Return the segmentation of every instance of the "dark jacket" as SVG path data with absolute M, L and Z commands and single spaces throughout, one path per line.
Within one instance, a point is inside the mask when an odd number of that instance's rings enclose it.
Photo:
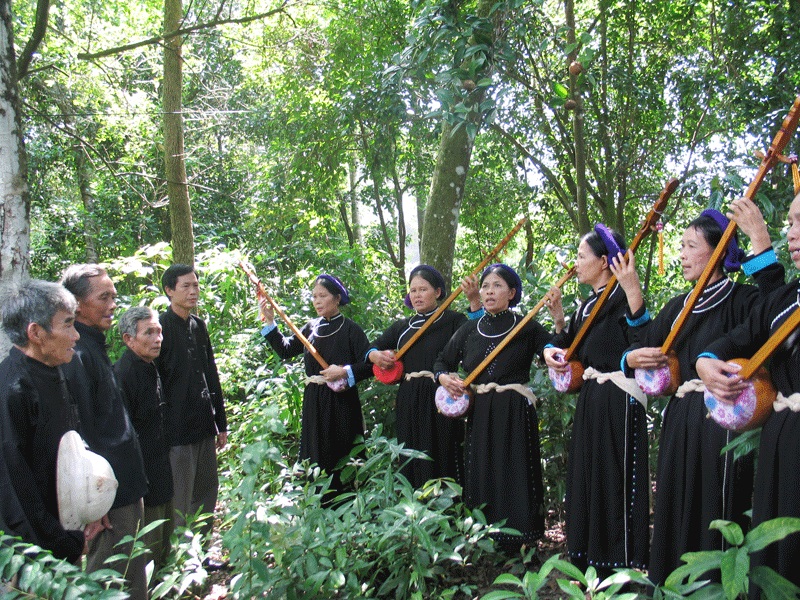
M 52 551 L 55 556 L 74 562 L 79 558 L 84 546 L 83 532 L 77 530 L 65 530 L 59 521 L 56 488 L 56 460 L 61 437 L 69 428 L 70 401 L 64 393 L 59 369 L 47 366 L 27 356 L 14 346 L 9 355 L 0 365 L 0 436 L 2 442 L 2 458 L 0 468 L 0 526 L 9 534 Z
M 172 446 L 192 444 L 227 430 L 227 423 L 221 386 L 210 340 L 204 320 L 192 314 L 185 320 L 176 314 L 170 308 L 159 316 L 163 331 L 163 339 L 160 356 L 155 360 L 160 373 L 167 405 L 167 428 Z
M 170 448 L 165 428 L 165 408 L 161 383 L 155 363 L 144 361 L 128 348 L 119 360 L 113 365 L 130 418 L 138 436 L 148 482 L 148 492 L 144 499 L 144 504 L 148 506 L 158 506 L 170 500 L 173 496 L 173 483 L 169 455 Z
M 105 458 L 111 465 L 119 484 L 112 509 L 129 505 L 137 501 L 147 493 L 147 481 L 137 435 L 130 420 L 106 349 L 104 333 L 76 321 L 76 328 L 80 335 L 73 360 L 63 368 L 70 393 L 78 405 L 80 422 L 80 433 L 91 450 Z

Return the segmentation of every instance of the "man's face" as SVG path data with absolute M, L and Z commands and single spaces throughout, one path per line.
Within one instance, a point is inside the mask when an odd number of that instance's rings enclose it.
M 166 291 L 172 306 L 186 312 L 190 312 L 197 307 L 199 295 L 199 285 L 196 273 L 192 272 L 179 276 L 176 282 L 175 289 L 167 288 Z
M 53 367 L 69 363 L 74 355 L 74 347 L 80 336 L 75 328 L 75 316 L 71 311 L 59 310 L 52 318 L 49 332 L 36 325 L 33 330 L 29 329 L 29 336 L 33 334 L 37 338 L 30 343 L 38 344 L 40 361 L 48 366 Z
M 163 337 L 162 332 L 162 328 L 156 315 L 151 314 L 150 318 L 141 320 L 137 322 L 137 330 L 136 335 L 132 337 L 128 334 L 123 334 L 123 340 L 128 347 L 140 358 L 146 362 L 151 362 L 159 356 Z
M 77 320 L 85 325 L 107 332 L 112 326 L 114 311 L 117 307 L 116 300 L 117 293 L 114 285 L 108 274 L 90 278 L 91 287 L 89 293 L 83 299 L 78 299 Z

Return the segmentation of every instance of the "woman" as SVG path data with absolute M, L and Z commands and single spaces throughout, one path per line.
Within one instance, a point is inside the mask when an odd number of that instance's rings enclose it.
M 341 484 L 336 465 L 351 452 L 355 437 L 363 435 L 363 418 L 356 383 L 371 376 L 371 367 L 363 360 L 369 341 L 360 326 L 340 314 L 339 307 L 350 302 L 349 293 L 340 280 L 328 273 L 317 276 L 312 292 L 312 302 L 319 318 L 310 321 L 301 331 L 330 366 L 324 370 L 296 336 L 284 337 L 275 325 L 273 311 L 265 298 L 260 300 L 260 310 L 265 322 L 262 335 L 282 360 L 303 354 L 307 378 L 304 392 L 299 457 L 317 464 L 333 477 L 332 490 L 340 490 Z M 345 389 L 335 392 L 327 383 L 341 382 Z
M 449 477 L 462 484 L 463 459 L 462 448 L 464 433 L 463 421 L 446 417 L 438 413 L 434 401 L 436 388 L 432 366 L 439 353 L 453 335 L 468 319 L 462 314 L 448 309 L 440 314 L 436 320 L 403 356 L 404 375 L 399 386 L 396 404 L 397 413 L 396 424 L 397 439 L 409 448 L 425 452 L 432 460 L 414 459 L 405 465 L 402 471 L 412 485 L 417 489 L 430 479 Z M 396 321 L 374 342 L 368 352 L 368 360 L 384 369 L 390 369 L 395 362 L 394 355 L 436 311 L 439 302 L 447 294 L 443 276 L 434 268 L 428 265 L 420 265 L 412 269 L 409 278 L 409 291 L 404 302 L 417 312 L 413 316 Z M 470 290 L 477 292 L 477 286 L 466 280 L 463 286 L 470 296 Z M 477 297 L 471 299 L 471 309 L 478 312 L 481 303 Z
M 645 410 L 640 402 L 605 378 L 585 380 L 577 400 L 568 454 L 566 497 L 566 527 L 568 551 L 571 561 L 582 570 L 593 564 L 603 575 L 616 567 L 646 567 L 649 535 L 648 445 Z M 631 329 L 650 320 L 644 308 L 638 279 L 631 257 L 628 276 L 619 280 L 576 353 L 576 360 L 600 374 L 618 371 L 622 353 L 630 344 Z M 599 224 L 579 242 L 576 266 L 578 282 L 591 286 L 591 293 L 571 319 L 568 329 L 555 337 L 551 347 L 544 349 L 544 358 L 549 367 L 563 373 L 569 366 L 563 360 L 564 349 L 569 346 L 611 278 L 610 261 L 615 260 L 624 265 L 624 239 Z M 634 317 L 626 320 L 626 307 Z
M 761 432 L 753 505 L 753 527 L 776 517 L 800 517 L 800 394 L 800 348 L 796 331 L 777 349 L 770 362 L 770 375 L 779 395 L 774 405 L 775 412 L 769 416 Z M 751 357 L 800 305 L 800 280 L 796 279 L 774 291 L 768 298 L 754 307 L 747 320 L 724 336 L 710 343 L 696 361 L 696 370 L 710 393 L 720 400 L 734 401 L 746 385 L 737 374 L 741 367 L 723 361 L 733 358 Z M 751 557 L 751 573 L 754 566 L 767 565 L 800 587 L 800 534 L 792 534 Z M 800 270 L 800 194 L 794 198 L 789 210 L 787 239 L 790 256 L 796 267 Z M 751 597 L 758 597 L 758 587 L 751 586 Z
M 681 557 L 685 552 L 723 549 L 723 538 L 718 531 L 708 529 L 712 519 L 736 520 L 744 529 L 750 521 L 743 513 L 751 507 L 753 468 L 752 454 L 735 462 L 731 451 L 721 457 L 721 451 L 735 436 L 708 417 L 694 365 L 697 356 L 710 341 L 718 338 L 744 320 L 759 299 L 759 290 L 765 295 L 783 283 L 783 269 L 777 265 L 773 251 L 769 258 L 760 254 L 771 248 L 767 229 L 756 206 L 748 200 L 740 199 L 732 205 L 737 224 L 750 236 L 756 258 L 744 264 L 745 273 L 754 273 L 748 264 L 759 265 L 755 276 L 758 287 L 736 283 L 724 275 L 723 264 L 718 265 L 679 334 L 674 347 L 684 384 L 665 409 L 660 438 L 656 483 L 653 538 L 651 548 L 649 577 L 656 585 L 662 585 L 669 573 L 682 564 Z M 716 210 L 706 210 L 688 226 L 683 235 L 680 257 L 684 278 L 690 282 L 696 281 L 704 270 L 730 221 Z M 666 366 L 667 358 L 659 351 L 685 304 L 688 292 L 670 300 L 623 359 L 626 367 L 650 369 Z M 739 269 L 742 252 L 733 238 L 723 261 L 725 271 L 733 272 Z
M 464 498 L 469 508 L 485 504 L 484 512 L 489 523 L 505 520 L 505 526 L 519 531 L 519 535 L 499 534 L 497 540 L 509 549 L 531 544 L 542 535 L 544 527 L 543 493 L 537 417 L 533 394 L 524 384 L 529 380 L 532 361 L 535 355 L 539 355 L 551 336 L 538 322 L 530 321 L 477 378 L 473 410 L 467 419 L 466 438 Z M 522 318 L 509 309 L 519 303 L 521 296 L 521 281 L 514 270 L 503 264 L 493 264 L 484 271 L 480 280 L 480 293 L 485 313 L 480 319 L 470 321 L 458 330 L 439 355 L 434 366 L 436 380 L 455 398 L 464 393 L 463 380 L 455 372 L 460 366 L 469 374 L 502 341 Z

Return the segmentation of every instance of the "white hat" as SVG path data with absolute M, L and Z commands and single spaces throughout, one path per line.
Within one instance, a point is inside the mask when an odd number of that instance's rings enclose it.
M 105 458 L 87 449 L 81 436 L 73 429 L 63 435 L 59 444 L 56 469 L 57 473 L 56 484 L 59 515 L 63 527 L 68 530 L 75 530 L 104 516 L 110 509 L 114 501 L 118 484 L 112 468 Z

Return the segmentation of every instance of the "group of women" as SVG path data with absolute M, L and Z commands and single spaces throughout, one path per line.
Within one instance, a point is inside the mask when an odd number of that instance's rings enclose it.
M 668 360 L 660 350 L 689 294 L 676 295 L 652 320 L 645 304 L 633 259 L 620 235 L 600 226 L 580 240 L 576 263 L 577 279 L 592 289 L 565 326 L 560 291 L 552 287 L 546 298 L 557 331 L 551 332 L 534 320 L 528 321 L 473 381 L 473 408 L 464 420 L 439 415 L 433 399 L 438 384 L 455 398 L 467 392 L 459 372 L 471 373 L 523 320 L 513 309 L 521 300 L 522 284 L 515 270 L 499 262 L 483 271 L 478 285 L 468 277 L 462 285 L 471 303 L 467 315 L 445 309 L 404 356 L 405 372 L 397 393 L 397 438 L 409 447 L 426 452 L 431 460 L 414 459 L 403 467 L 403 473 L 416 488 L 433 478 L 451 477 L 463 484 L 465 503 L 482 509 L 490 522 L 504 521 L 507 529 L 496 537 L 506 548 L 532 544 L 544 533 L 544 509 L 536 400 L 527 385 L 534 357 L 540 357 L 555 374 L 571 368 L 562 358 L 613 277 L 617 280 L 574 355 L 584 367 L 569 446 L 566 494 L 566 529 L 569 558 L 583 570 L 590 564 L 604 575 L 619 567 L 648 568 L 652 581 L 661 584 L 687 551 L 720 549 L 724 542 L 708 525 L 716 518 L 743 522 L 751 503 L 754 469 L 751 457 L 734 461 L 731 453 L 720 453 L 734 435 L 706 417 L 701 381 L 722 400 L 733 398 L 742 388 L 734 366 L 722 361 L 738 355 L 749 356 L 800 301 L 797 280 L 786 285 L 759 210 L 746 198 L 733 202 L 729 213 L 751 241 L 752 254 L 746 258 L 733 240 L 673 345 L 684 383 L 665 408 L 659 448 L 653 540 L 650 545 L 648 447 L 645 396 L 629 385 L 632 370 L 662 368 Z M 313 287 L 313 303 L 318 315 L 302 332 L 331 366 L 323 370 L 308 351 L 304 356 L 307 380 L 304 396 L 300 458 L 314 461 L 331 474 L 364 428 L 355 384 L 371 375 L 371 364 L 391 368 L 396 352 L 433 315 L 446 292 L 446 282 L 435 268 L 422 264 L 411 271 L 406 303 L 415 313 L 394 323 L 371 344 L 362 330 L 338 311 L 350 299 L 346 287 L 332 275 L 319 275 Z M 778 515 L 800 516 L 800 451 L 800 375 L 797 336 L 775 354 L 772 373 L 786 408 L 770 418 L 762 436 L 753 518 L 755 524 Z M 680 256 L 686 282 L 697 281 L 729 222 L 719 211 L 707 210 L 684 231 Z M 800 576 L 800 545 L 793 535 L 780 546 L 756 558 L 795 582 Z M 283 359 L 303 353 L 303 344 L 278 332 L 270 306 L 262 300 L 263 335 Z M 800 269 L 800 194 L 790 208 L 789 251 Z M 727 276 L 742 264 L 756 285 L 738 284 Z M 344 380 L 343 391 L 335 391 L 326 384 Z

